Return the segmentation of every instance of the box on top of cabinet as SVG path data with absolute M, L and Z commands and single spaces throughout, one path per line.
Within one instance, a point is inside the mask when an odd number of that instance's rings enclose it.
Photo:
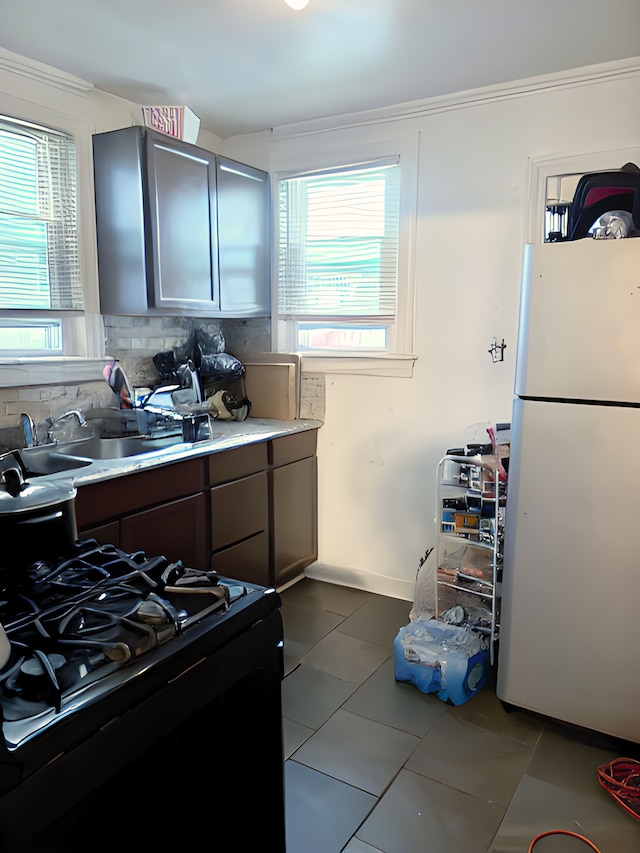
M 146 106 L 141 108 L 145 126 L 156 131 L 192 144 L 196 144 L 200 126 L 200 120 L 187 106 Z

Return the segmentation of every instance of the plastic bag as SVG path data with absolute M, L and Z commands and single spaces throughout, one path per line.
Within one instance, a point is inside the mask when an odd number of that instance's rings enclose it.
M 217 353 L 210 355 L 202 354 L 200 358 L 200 365 L 196 361 L 196 366 L 204 385 L 208 382 L 219 382 L 222 380 L 231 380 L 236 379 L 244 375 L 245 371 L 244 365 L 235 357 L 227 353 Z
M 413 663 L 418 663 L 433 666 L 440 663 L 453 655 L 459 655 L 469 658 L 487 648 L 487 643 L 480 635 L 463 627 L 447 624 L 434 620 L 428 621 L 418 620 L 401 630 L 401 640 L 406 660 Z
M 171 350 L 157 353 L 153 356 L 152 361 L 161 379 L 161 385 L 174 385 L 180 383 L 178 372 L 178 364 L 175 357 L 175 353 Z
M 595 239 L 618 239 L 633 236 L 638 233 L 634 226 L 633 218 L 631 213 L 623 210 L 613 210 L 601 215 L 593 224 L 589 230 L 588 234 Z
M 435 583 L 436 562 L 437 556 L 434 547 L 426 551 L 419 564 L 416 580 L 413 605 L 409 614 L 410 621 L 433 618 L 436 609 L 435 592 L 436 588 Z

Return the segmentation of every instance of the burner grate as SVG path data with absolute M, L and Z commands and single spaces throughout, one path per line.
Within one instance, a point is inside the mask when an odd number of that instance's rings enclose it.
M 39 561 L 16 573 L 5 585 L 0 602 L 0 619 L 11 645 L 11 658 L 0 673 L 0 703 L 9 698 L 29 703 L 37 699 L 59 712 L 64 692 L 85 679 L 94 680 L 102 667 L 105 674 L 145 654 L 180 634 L 192 624 L 217 610 L 226 610 L 232 601 L 248 591 L 242 586 L 228 586 L 221 583 L 217 573 L 194 570 L 160 556 L 148 558 L 142 550 L 129 554 L 112 545 L 99 545 L 93 540 L 78 544 L 77 552 L 58 562 Z

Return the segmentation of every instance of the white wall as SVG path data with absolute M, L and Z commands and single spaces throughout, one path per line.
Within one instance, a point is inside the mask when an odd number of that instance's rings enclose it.
M 640 145 L 640 72 L 637 66 L 617 76 L 579 77 L 574 83 L 549 80 L 536 90 L 485 99 L 448 109 L 425 102 L 423 114 L 407 120 L 398 109 L 397 132 L 420 133 L 419 190 L 415 267 L 417 300 L 415 346 L 417 358 L 412 379 L 327 374 L 325 423 L 319 433 L 319 559 L 309 574 L 412 600 L 418 563 L 426 548 L 435 544 L 435 468 L 440 457 L 449 447 L 461 445 L 465 429 L 473 423 L 510 421 L 515 363 L 521 255 L 524 236 L 529 158 L 585 153 Z M 302 160 L 306 149 L 345 144 L 345 130 L 327 131 L 274 135 L 268 140 L 271 162 L 281 161 L 284 148 Z M 390 133 L 388 121 L 368 123 L 361 114 L 349 133 L 354 142 Z M 504 362 L 493 364 L 488 351 L 494 337 L 507 343 Z M 248 136 L 242 138 L 242 153 L 250 151 Z M 225 140 L 227 154 L 236 140 Z M 614 159 L 607 168 L 624 165 Z

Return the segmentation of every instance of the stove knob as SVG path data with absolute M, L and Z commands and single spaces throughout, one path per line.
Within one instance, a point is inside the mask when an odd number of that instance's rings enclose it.
M 227 585 L 227 589 L 228 603 L 230 604 L 243 597 L 247 596 L 247 588 L 243 585 L 231 584 Z
M 38 699 L 42 694 L 50 689 L 51 683 L 49 676 L 38 659 L 35 656 L 24 661 L 20 668 L 17 682 L 23 693 L 24 698 L 31 699 Z M 48 655 L 48 659 L 54 671 L 60 669 L 64 664 L 66 660 L 63 655 L 53 653 Z

